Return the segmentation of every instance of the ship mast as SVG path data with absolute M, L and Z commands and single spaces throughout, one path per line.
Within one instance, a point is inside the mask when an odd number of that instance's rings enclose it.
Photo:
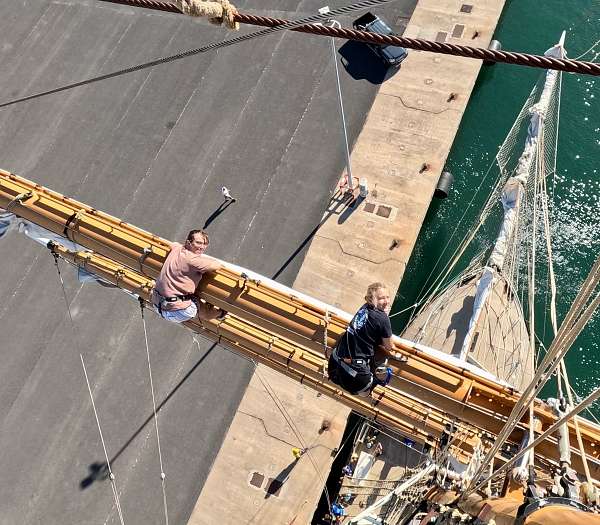
M 478 321 L 485 306 L 491 291 L 497 279 L 497 274 L 503 272 L 509 246 L 514 240 L 525 189 L 532 171 L 536 169 L 534 164 L 544 153 L 544 127 L 551 100 L 560 79 L 560 72 L 548 69 L 542 92 L 538 101 L 532 108 L 524 148 L 514 173 L 505 183 L 501 198 L 504 214 L 504 218 L 491 254 L 478 282 L 471 316 L 467 332 L 464 338 L 459 357 L 465 360 L 469 352 Z M 562 59 L 566 54 L 564 47 L 565 32 L 563 32 L 558 43 L 550 49 L 544 55 Z M 532 275 L 530 280 L 529 293 L 531 300 L 534 296 L 535 268 L 535 209 L 532 248 Z M 535 347 L 533 319 L 534 308 L 530 303 L 530 352 Z

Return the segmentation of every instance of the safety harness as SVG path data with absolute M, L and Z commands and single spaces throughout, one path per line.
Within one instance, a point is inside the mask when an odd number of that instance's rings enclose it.
M 172 303 L 180 301 L 195 300 L 196 296 L 192 294 L 183 294 L 179 295 L 179 294 L 167 297 L 163 296 L 154 289 L 154 292 L 160 300 L 156 306 L 160 315 L 163 316 L 163 307 L 164 303 Z

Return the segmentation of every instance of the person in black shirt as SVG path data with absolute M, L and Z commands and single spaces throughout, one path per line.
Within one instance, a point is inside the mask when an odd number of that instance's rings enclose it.
M 388 314 L 391 307 L 391 303 L 388 290 L 382 283 L 377 282 L 369 285 L 365 298 L 366 302 L 356 313 L 350 322 L 346 331 L 339 340 L 329 360 L 328 367 L 328 372 L 330 380 L 352 394 L 368 396 L 374 387 L 378 384 L 378 380 L 374 375 L 374 364 L 375 350 L 381 346 L 390 356 L 396 359 L 402 359 L 401 355 L 394 353 L 391 339 L 392 333 L 390 320 Z

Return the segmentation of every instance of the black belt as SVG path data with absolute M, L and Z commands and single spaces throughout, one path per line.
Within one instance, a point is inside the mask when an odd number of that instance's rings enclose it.
M 333 359 L 352 377 L 357 377 L 355 376 L 359 373 L 349 365 L 351 364 L 358 365 L 369 367 L 369 360 L 360 358 L 361 359 L 344 358 L 340 357 L 337 353 L 336 349 L 332 354 Z M 350 363 L 346 363 L 345 359 L 350 359 Z
M 171 303 L 181 301 L 192 300 L 196 297 L 192 294 L 178 295 L 167 297 L 163 296 L 154 289 L 154 291 L 159 298 L 158 304 L 155 305 L 158 311 L 161 316 L 163 315 L 163 311 L 162 306 L 163 302 Z
M 184 295 L 177 295 L 169 297 L 166 297 L 160 296 L 162 301 L 163 300 L 167 302 L 173 302 L 191 300 L 195 297 L 193 294 L 188 294 Z

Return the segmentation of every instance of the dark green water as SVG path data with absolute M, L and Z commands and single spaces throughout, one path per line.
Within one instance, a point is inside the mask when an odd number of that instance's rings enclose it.
M 455 180 L 449 199 L 432 203 L 397 297 L 392 314 L 412 305 L 422 289 L 444 247 L 449 242 L 448 253 L 452 253 L 479 213 L 479 207 L 486 199 L 494 181 L 486 180 L 481 193 L 475 196 L 472 207 L 467 209 L 464 222 L 457 226 L 491 162 L 542 70 L 498 64 L 483 68 L 445 167 L 454 174 Z M 564 316 L 600 250 L 600 78 L 578 75 L 563 74 L 555 198 L 554 241 L 553 246 L 557 278 L 559 319 Z M 567 31 L 565 46 L 569 57 L 576 58 L 600 40 L 600 0 L 547 0 L 543 2 L 531 0 L 508 0 L 495 35 L 502 43 L 503 49 L 541 54 L 558 40 L 563 29 Z M 583 397 L 600 384 L 600 315 L 596 314 L 567 355 L 567 364 L 573 388 Z M 600 61 L 600 42 L 590 51 L 581 60 Z M 395 332 L 399 333 L 407 319 L 405 314 L 393 317 Z

